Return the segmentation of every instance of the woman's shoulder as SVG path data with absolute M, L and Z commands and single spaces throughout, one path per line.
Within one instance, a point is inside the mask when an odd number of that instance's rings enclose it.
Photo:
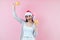
M 22 24 L 22 26 L 25 26 L 27 22 L 25 20 Z
M 34 23 L 33 22 L 33 27 L 36 28 L 36 24 Z
M 33 24 L 34 26 L 38 26 L 34 23 Z

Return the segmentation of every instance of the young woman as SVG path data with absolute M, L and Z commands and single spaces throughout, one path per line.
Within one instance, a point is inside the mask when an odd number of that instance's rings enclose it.
M 15 9 L 15 5 L 12 5 L 12 10 L 13 14 L 12 12 L 14 18 L 19 22 L 22 24 L 22 29 L 21 33 L 20 40 L 35 40 L 37 31 L 36 30 L 36 25 L 34 24 L 33 17 L 33 13 L 32 15 L 31 11 L 27 11 L 25 15 L 26 20 L 25 21 L 17 16 L 16 13 Z

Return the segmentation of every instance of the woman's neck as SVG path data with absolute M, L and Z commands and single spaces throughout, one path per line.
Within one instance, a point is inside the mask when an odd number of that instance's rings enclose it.
M 34 24 L 33 23 L 30 19 L 27 23 L 27 26 L 30 27 Z

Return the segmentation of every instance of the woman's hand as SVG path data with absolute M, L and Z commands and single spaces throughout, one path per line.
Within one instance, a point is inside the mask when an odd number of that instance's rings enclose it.
M 15 10 L 15 4 L 13 2 L 12 7 L 12 9 Z

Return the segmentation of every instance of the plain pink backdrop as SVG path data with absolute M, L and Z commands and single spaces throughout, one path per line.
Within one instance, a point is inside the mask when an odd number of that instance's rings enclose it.
M 26 11 L 27 9 L 28 11 L 28 9 L 32 11 L 32 12 L 39 21 L 38 28 L 38 36 L 36 40 L 60 40 L 60 0 L 0 0 L 0 40 L 20 40 L 20 34 L 22 25 L 17 21 L 13 18 L 12 14 L 12 10 L 11 7 L 13 2 L 19 1 L 20 3 L 20 5 L 18 6 L 16 6 L 16 10 L 17 14 L 20 18 L 24 19 L 24 15 Z

